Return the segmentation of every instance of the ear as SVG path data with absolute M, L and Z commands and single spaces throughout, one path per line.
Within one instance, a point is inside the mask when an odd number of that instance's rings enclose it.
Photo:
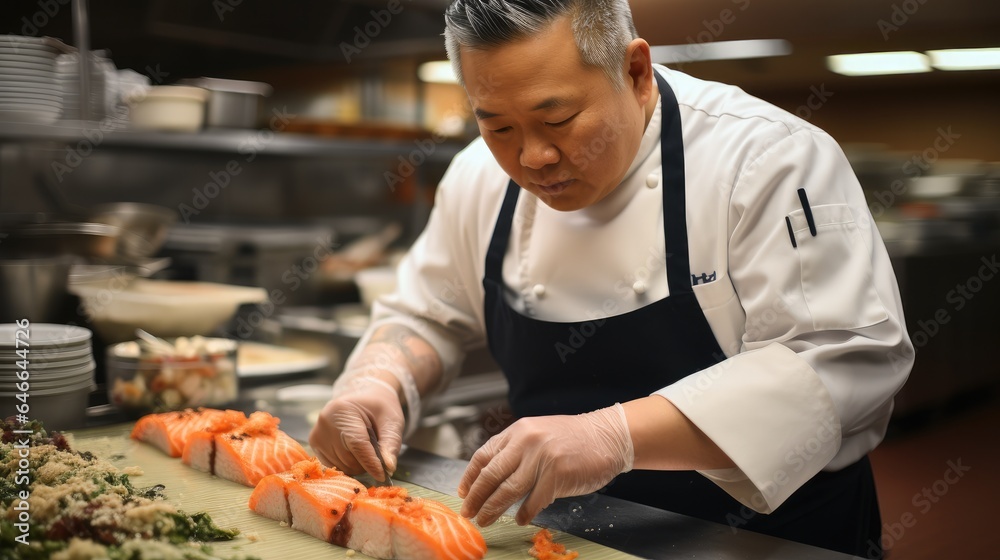
M 653 72 L 649 45 L 644 39 L 636 38 L 628 45 L 625 56 L 627 76 L 627 84 L 642 106 L 651 98 L 653 87 Z

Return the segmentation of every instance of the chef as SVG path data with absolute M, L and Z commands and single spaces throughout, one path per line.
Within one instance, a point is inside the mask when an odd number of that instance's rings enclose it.
M 399 290 L 373 307 L 373 324 L 351 356 L 309 439 L 320 460 L 349 472 L 383 476 L 367 430 L 373 427 L 390 473 L 403 440 L 419 422 L 421 403 L 453 379 L 467 351 L 486 344 L 510 383 L 510 407 L 518 420 L 485 443 L 473 456 L 458 488 L 464 514 L 487 526 L 522 498 L 516 519 L 524 525 L 556 498 L 598 491 L 696 517 L 862 556 L 879 557 L 880 518 L 868 453 L 883 439 L 895 395 L 908 375 L 913 358 L 891 265 L 850 165 L 834 140 L 813 125 L 730 86 L 702 81 L 651 63 L 649 44 L 636 36 L 627 0 L 456 0 L 446 12 L 446 47 L 466 91 L 482 135 L 457 156 L 440 183 L 430 221 L 398 269 Z

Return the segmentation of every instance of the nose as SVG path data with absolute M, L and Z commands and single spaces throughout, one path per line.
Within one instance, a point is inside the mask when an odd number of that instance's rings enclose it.
M 540 169 L 548 165 L 558 163 L 560 158 L 559 149 L 545 138 L 539 135 L 526 135 L 524 138 L 520 156 L 520 162 L 522 166 L 533 169 Z

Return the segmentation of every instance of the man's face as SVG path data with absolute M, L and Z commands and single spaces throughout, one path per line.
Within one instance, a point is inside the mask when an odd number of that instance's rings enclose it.
M 487 50 L 461 49 L 461 63 L 465 84 L 482 136 L 501 167 L 522 187 L 556 210 L 571 211 L 587 207 L 601 200 L 617 187 L 637 153 L 645 125 L 644 103 L 648 100 L 648 87 L 644 96 L 630 78 L 624 88 L 616 89 L 602 69 L 584 65 L 576 46 L 568 17 L 562 17 L 540 34 Z

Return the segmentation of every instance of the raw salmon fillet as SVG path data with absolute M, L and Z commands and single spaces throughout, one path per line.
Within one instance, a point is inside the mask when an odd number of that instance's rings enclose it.
M 292 472 L 287 471 L 266 476 L 259 481 L 251 495 L 248 504 L 251 510 L 265 517 L 290 525 L 292 520 L 288 502 L 288 495 L 287 484 L 293 480 Z
M 223 410 L 200 408 L 146 415 L 138 420 L 131 433 L 131 438 L 148 443 L 158 448 L 171 457 L 181 457 L 185 446 L 192 434 L 204 429 L 226 414 Z
M 212 473 L 213 469 L 215 450 L 215 439 L 217 435 L 229 432 L 247 423 L 248 419 L 245 414 L 239 411 L 227 410 L 222 414 L 216 416 L 214 420 L 201 430 L 190 434 L 182 453 L 182 462 L 200 471 Z
M 409 496 L 403 487 L 375 487 L 361 494 L 353 501 L 349 512 L 334 531 L 334 543 L 382 559 L 403 558 L 410 560 L 478 560 L 485 556 L 487 549 L 484 538 L 472 523 L 439 502 Z
M 249 500 L 249 508 L 266 517 L 289 523 L 293 528 L 326 541 L 331 541 L 335 529 L 350 507 L 351 501 L 366 488 L 361 483 L 334 468 L 325 468 L 315 459 L 297 463 L 288 471 L 267 476 L 258 483 Z
M 182 457 L 183 462 L 195 468 L 253 488 L 265 476 L 288 470 L 294 463 L 310 458 L 302 445 L 277 428 L 279 420 L 266 412 L 254 412 L 240 424 L 238 416 L 222 418 L 207 429 L 192 435 Z

